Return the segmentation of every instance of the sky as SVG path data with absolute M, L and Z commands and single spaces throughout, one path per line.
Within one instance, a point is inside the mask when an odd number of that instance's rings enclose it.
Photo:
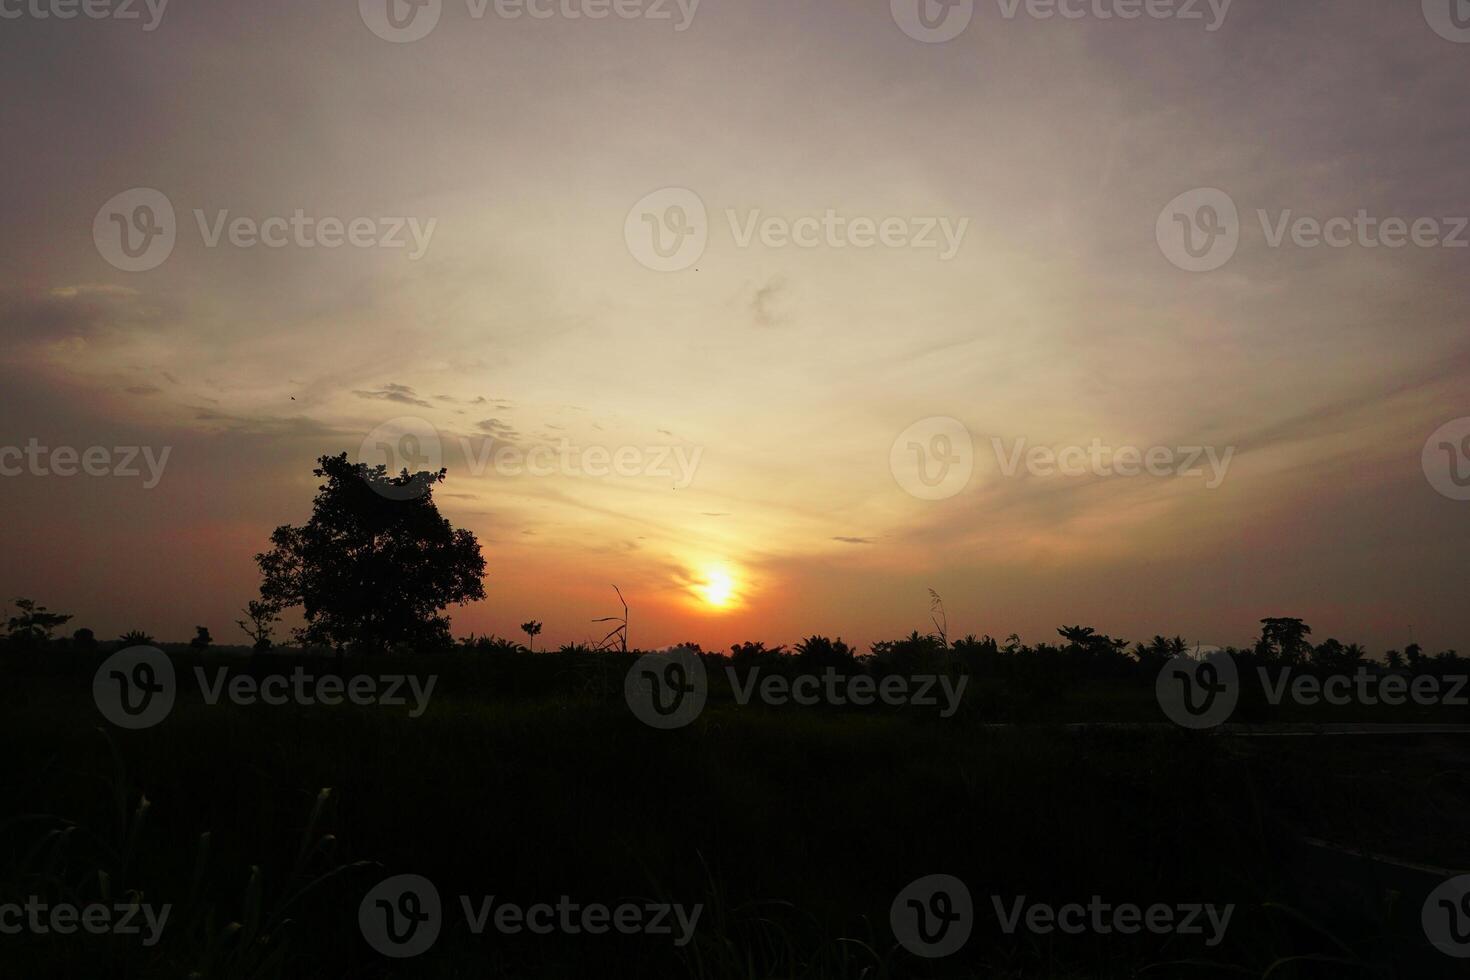
M 593 639 L 627 595 L 633 645 L 784 643 L 818 632 L 863 644 L 930 628 L 930 588 L 942 595 L 951 633 L 1044 640 L 1072 622 L 1131 639 L 1178 634 L 1205 644 L 1246 644 L 1263 616 L 1302 616 L 1322 639 L 1470 651 L 1464 611 L 1470 458 L 1470 182 L 1463 96 L 1470 78 L 1470 33 L 1447 0 L 1375 4 L 1081 0 L 1019 2 L 675 0 L 361 0 L 94 4 L 88 17 L 62 0 L 0 0 L 0 515 L 0 597 L 30 596 L 106 636 L 132 628 L 183 640 L 201 623 L 231 642 L 273 527 L 309 518 L 316 457 L 341 452 L 370 463 L 431 460 L 449 471 L 435 498 L 446 518 L 478 535 L 488 564 L 485 601 L 452 610 L 455 633 L 519 634 L 528 618 L 546 624 L 538 646 Z

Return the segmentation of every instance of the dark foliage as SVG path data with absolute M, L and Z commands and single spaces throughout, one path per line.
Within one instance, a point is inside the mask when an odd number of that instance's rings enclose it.
M 446 472 L 388 475 L 385 467 L 351 463 L 345 453 L 321 458 L 313 474 L 327 481 L 318 488 L 311 519 L 303 526 L 282 525 L 272 534 L 272 549 L 255 557 L 263 576 L 261 599 L 276 611 L 300 606 L 307 624 L 296 632 L 300 642 L 369 651 L 399 648 L 426 650 L 451 646 L 448 618 L 440 614 L 447 606 L 484 599 L 485 561 L 472 531 L 453 528 L 433 503 L 433 487 L 444 480 Z

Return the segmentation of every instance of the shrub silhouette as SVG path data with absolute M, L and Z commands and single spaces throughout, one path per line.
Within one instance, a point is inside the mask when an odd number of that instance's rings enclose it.
M 502 654 L 528 652 L 525 647 L 510 639 L 498 637 L 493 634 L 477 637 L 473 633 L 460 641 L 460 646 L 465 650 L 479 653 Z
M 7 618 L 8 642 L 20 648 L 39 646 L 49 642 L 55 629 L 72 619 L 72 615 L 53 613 L 29 598 L 16 598 L 15 602 L 20 614 Z
M 835 640 L 819 635 L 814 635 L 804 639 L 796 644 L 795 650 L 798 661 L 804 669 L 823 670 L 828 667 L 839 668 L 847 668 L 856 666 L 855 652 L 839 638 Z
M 946 650 L 945 642 L 936 634 L 920 634 L 915 630 L 908 636 L 895 641 L 879 641 L 871 644 L 870 649 L 875 665 L 885 673 L 908 673 L 920 670 L 934 669 L 942 663 L 942 656 Z
M 345 454 L 321 457 L 313 474 L 327 481 L 318 488 L 311 519 L 303 526 L 281 525 L 272 535 L 272 550 L 255 556 L 264 578 L 260 597 L 274 611 L 300 606 L 307 624 L 295 632 L 300 642 L 376 652 L 395 647 L 446 648 L 452 645 L 448 619 L 440 614 L 447 606 L 483 599 L 485 562 L 473 532 L 454 528 L 439 513 L 432 499 L 433 487 L 444 479 L 445 471 L 389 476 L 385 467 L 351 463 Z
M 730 657 L 733 665 L 744 668 L 780 663 L 781 658 L 785 655 L 786 649 L 784 645 L 768 649 L 763 642 L 746 641 L 732 646 Z
M 1140 664 L 1153 671 L 1161 669 L 1166 662 L 1176 656 L 1186 653 L 1189 645 L 1182 637 L 1167 638 L 1161 635 L 1155 635 L 1149 643 L 1137 642 L 1132 652 Z

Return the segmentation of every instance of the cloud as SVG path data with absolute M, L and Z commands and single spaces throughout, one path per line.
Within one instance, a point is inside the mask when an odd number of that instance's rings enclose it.
M 777 276 L 768 281 L 765 285 L 756 290 L 750 304 L 750 310 L 759 326 L 770 327 L 777 325 L 781 317 L 771 308 L 787 285 L 784 278 Z
M 11 343 L 44 343 L 96 334 L 111 325 L 130 322 L 146 316 L 148 311 L 138 308 L 138 290 L 119 286 L 83 284 L 57 287 L 47 290 L 10 288 L 0 290 L 0 333 Z
M 431 403 L 418 397 L 411 387 L 398 384 L 388 384 L 377 390 L 354 390 L 353 394 L 363 399 L 390 401 L 427 408 L 433 407 Z
M 477 428 L 493 437 L 509 441 L 518 438 L 518 431 L 506 423 L 494 418 L 488 418 L 477 423 Z
M 348 444 L 355 445 L 353 432 L 336 428 L 302 416 L 296 416 L 284 418 L 254 417 L 227 414 L 212 409 L 196 408 L 192 418 L 197 422 L 210 423 L 209 427 L 234 434 L 267 436 L 274 438 L 288 437 L 316 440 L 329 447 L 342 443 L 344 449 Z M 361 440 L 359 433 L 355 438 Z
M 843 543 L 857 545 L 865 545 L 873 543 L 874 539 L 869 537 L 839 536 L 833 536 L 832 540 Z

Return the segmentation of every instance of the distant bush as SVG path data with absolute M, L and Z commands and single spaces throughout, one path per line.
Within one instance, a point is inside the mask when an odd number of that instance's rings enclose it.
M 476 653 L 500 654 L 529 652 L 527 648 L 512 640 L 492 635 L 476 637 L 472 634 L 460 641 L 460 649 Z

